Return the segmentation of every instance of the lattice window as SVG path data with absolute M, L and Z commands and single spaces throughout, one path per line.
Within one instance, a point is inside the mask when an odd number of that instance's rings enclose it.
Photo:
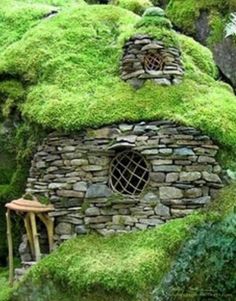
M 137 195 L 141 193 L 144 189 L 149 179 L 149 173 L 148 166 L 145 160 L 138 152 L 130 151 L 124 151 L 118 154 L 113 160 L 111 165 L 110 184 L 113 190 L 123 194 L 133 195 Z
M 150 71 L 158 71 L 163 70 L 164 61 L 162 55 L 158 53 L 148 53 L 144 58 L 144 67 L 147 72 Z

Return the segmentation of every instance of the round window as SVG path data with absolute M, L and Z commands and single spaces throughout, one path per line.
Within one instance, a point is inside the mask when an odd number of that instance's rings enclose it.
M 110 175 L 110 184 L 113 190 L 120 193 L 128 195 L 137 195 L 141 193 L 144 189 L 149 179 L 149 173 L 148 166 L 144 158 L 138 153 L 134 151 L 124 151 L 116 155 L 111 164 Z
M 164 64 L 162 55 L 158 53 L 148 53 L 144 58 L 144 67 L 147 72 L 154 71 L 158 71 L 163 70 L 163 66 Z

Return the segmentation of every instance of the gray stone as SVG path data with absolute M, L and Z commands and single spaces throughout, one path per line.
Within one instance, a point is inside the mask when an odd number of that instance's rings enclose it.
M 154 83 L 159 85 L 166 86 L 170 86 L 171 85 L 171 81 L 169 79 L 165 78 L 154 78 L 153 81 Z
M 182 168 L 181 166 L 171 165 L 161 165 L 159 166 L 153 166 L 153 170 L 156 172 L 179 172 L 183 169 Z
M 213 163 L 214 164 L 215 163 L 215 159 L 211 157 L 205 156 L 199 156 L 198 162 L 201 163 L 208 163 L 212 164 Z
M 91 208 L 87 208 L 85 211 L 85 215 L 88 216 L 96 216 L 100 215 L 100 210 L 98 208 L 94 207 L 89 207 Z
M 149 192 L 145 194 L 143 198 L 143 201 L 147 203 L 154 204 L 158 202 L 159 197 L 157 196 L 158 195 L 152 192 Z
M 135 88 L 133 89 L 139 89 L 143 86 L 145 81 L 141 79 L 137 78 L 130 78 L 132 79 L 128 79 L 127 82 L 128 83 L 132 86 Z
M 181 156 L 194 156 L 195 154 L 192 149 L 186 148 L 178 148 L 174 150 L 174 155 Z
M 129 124 L 120 124 L 119 127 L 119 129 L 123 132 L 131 131 L 133 129 L 133 125 Z
M 58 196 L 65 197 L 79 198 L 83 198 L 84 197 L 84 193 L 83 192 L 79 192 L 72 190 L 58 190 L 57 193 Z
M 130 135 L 128 136 L 121 136 L 117 138 L 117 142 L 124 141 L 131 143 L 135 143 L 135 142 L 137 138 L 137 136 L 135 135 Z
M 160 198 L 164 200 L 167 199 L 178 199 L 183 197 L 183 193 L 182 190 L 174 187 L 160 187 Z
M 84 225 L 79 225 L 81 226 L 76 226 L 75 229 L 75 233 L 80 234 L 87 234 L 88 232 L 88 231 Z
M 185 191 L 185 197 L 190 198 L 196 198 L 201 197 L 203 193 L 202 189 L 198 188 L 192 188 Z
M 55 229 L 55 233 L 59 235 L 70 235 L 72 232 L 72 225 L 70 223 L 66 223 L 62 222 L 58 224 Z
M 49 189 L 66 189 L 71 188 L 69 187 L 71 186 L 66 183 L 50 183 L 48 186 Z
M 199 172 L 181 172 L 180 175 L 180 181 L 183 182 L 190 182 L 195 181 L 201 179 L 201 173 Z
M 73 185 L 73 190 L 78 191 L 86 191 L 88 186 L 88 184 L 86 182 L 82 181 L 80 182 L 78 182 Z
M 84 220 L 86 225 L 89 224 L 96 224 L 105 223 L 111 221 L 111 217 L 103 216 L 98 216 L 96 217 L 85 217 L 85 219 Z
M 165 181 L 165 173 L 155 172 L 151 172 L 150 175 L 150 179 L 155 182 L 162 183 Z
M 89 186 L 87 191 L 86 194 L 86 198 L 94 198 L 109 197 L 112 193 L 112 192 L 107 185 L 101 184 L 93 184 Z
M 220 183 L 222 182 L 219 176 L 216 174 L 205 172 L 203 172 L 202 175 L 203 175 L 203 179 L 207 181 L 208 182 Z
M 166 182 L 169 183 L 175 182 L 178 181 L 179 177 L 179 173 L 168 173 L 166 176 Z
M 154 226 L 161 225 L 165 222 L 160 219 L 154 218 L 150 218 L 148 219 L 141 219 L 140 218 L 139 223 L 144 224 L 151 226 Z
M 88 165 L 89 164 L 88 160 L 84 159 L 74 159 L 72 160 L 71 161 L 71 165 L 74 166 L 79 166 Z
M 168 218 L 170 215 L 170 209 L 169 207 L 164 205 L 160 203 L 155 207 L 155 214 L 162 217 Z
M 168 148 L 162 148 L 164 149 L 160 149 L 159 152 L 159 153 L 164 155 L 168 155 L 172 154 L 173 150 L 174 149 Z

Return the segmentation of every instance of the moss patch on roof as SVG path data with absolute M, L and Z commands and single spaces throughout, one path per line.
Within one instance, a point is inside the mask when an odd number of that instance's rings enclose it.
M 52 18 L 41 20 L 36 26 L 32 27 L 24 34 L 20 40 L 10 45 L 0 55 L 0 76 L 4 81 L 5 76 L 15 79 L 23 84 L 25 95 L 24 101 L 15 100 L 21 112 L 26 119 L 49 128 L 61 129 L 73 131 L 86 127 L 96 127 L 117 122 L 128 122 L 166 118 L 199 128 L 222 144 L 228 147 L 236 147 L 236 98 L 228 86 L 215 80 L 217 72 L 213 60 L 211 52 L 189 38 L 178 34 L 163 26 L 158 27 L 154 24 L 148 24 L 137 27 L 141 18 L 131 12 L 115 6 L 91 5 L 86 5 L 78 7 L 67 8 Z M 183 53 L 183 59 L 186 71 L 185 79 L 181 85 L 168 87 L 158 86 L 149 81 L 139 90 L 134 90 L 131 86 L 120 79 L 119 72 L 119 65 L 122 54 L 122 47 L 126 39 L 136 33 L 147 33 L 156 38 L 164 41 L 168 47 L 172 45 L 180 45 Z
M 162 278 L 171 267 L 173 261 L 178 253 L 181 246 L 185 240 L 191 238 L 191 229 L 196 226 L 206 222 L 221 220 L 227 215 L 233 212 L 235 204 L 236 187 L 234 185 L 222 191 L 218 199 L 205 211 L 193 214 L 185 218 L 171 221 L 161 227 L 150 230 L 104 238 L 97 235 L 89 235 L 71 240 L 65 243 L 53 253 L 41 261 L 37 266 L 33 267 L 16 289 L 14 300 L 21 301 L 25 300 L 26 296 L 30 300 L 35 300 L 35 296 L 40 295 L 42 301 L 47 300 L 56 300 L 59 295 L 61 300 L 67 300 L 69 290 L 71 296 L 70 300 L 82 300 L 86 301 L 97 300 L 133 301 L 144 300 L 152 300 L 151 295 L 152 289 L 159 284 Z

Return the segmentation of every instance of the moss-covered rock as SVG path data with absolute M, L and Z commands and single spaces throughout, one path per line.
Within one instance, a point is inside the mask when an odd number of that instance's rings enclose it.
M 152 7 L 153 4 L 152 3 L 150 0 L 114 0 L 110 1 L 110 4 L 115 5 L 116 5 L 123 8 L 131 11 L 139 15 L 142 15 L 147 8 Z

